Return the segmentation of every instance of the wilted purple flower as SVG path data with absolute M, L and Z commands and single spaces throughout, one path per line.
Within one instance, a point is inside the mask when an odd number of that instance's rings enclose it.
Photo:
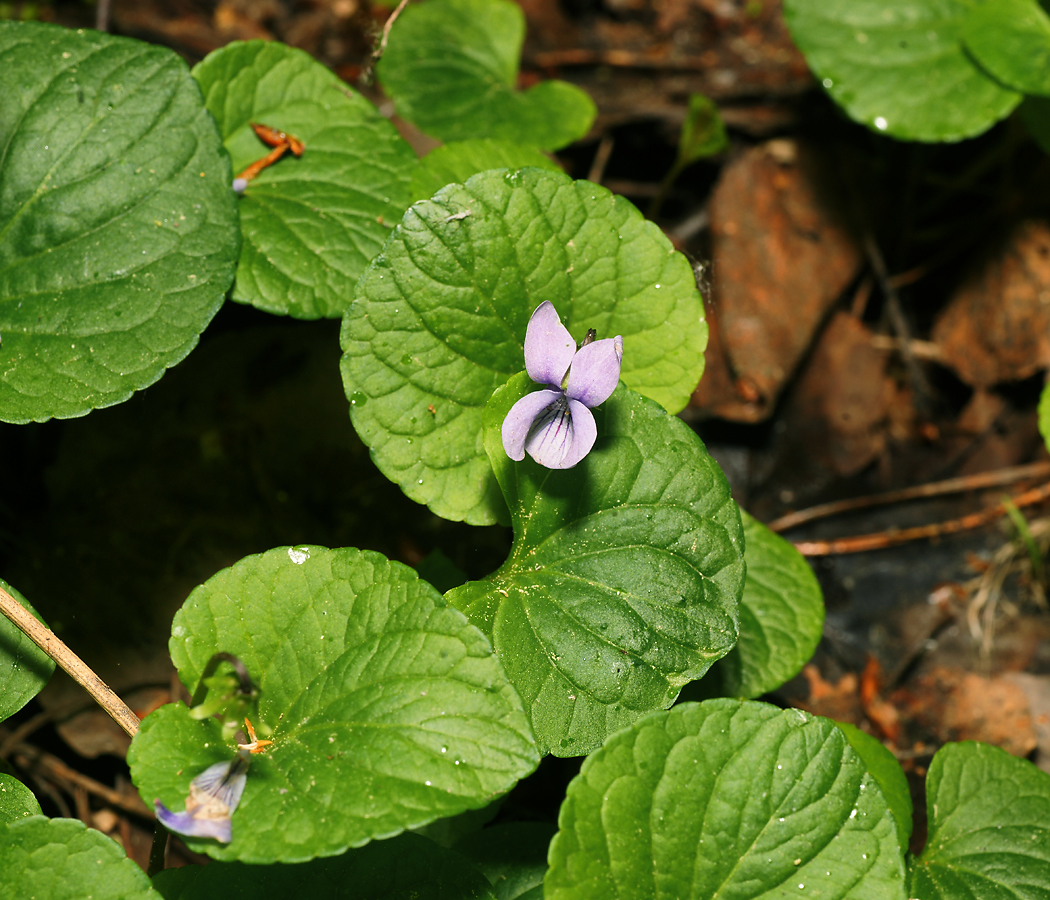
M 579 350 L 551 302 L 545 301 L 534 311 L 527 329 L 524 348 L 526 370 L 532 380 L 547 387 L 524 397 L 513 406 L 502 424 L 502 438 L 505 451 L 511 459 L 522 460 L 526 451 L 538 463 L 551 469 L 566 469 L 575 466 L 592 448 L 597 436 L 596 424 L 590 409 L 605 401 L 614 391 L 619 380 L 622 356 L 622 336 L 596 341 L 590 331 Z
M 169 830 L 186 836 L 212 838 L 224 843 L 229 843 L 232 837 L 231 816 L 238 804 L 244 791 L 250 756 L 248 750 L 241 750 L 233 760 L 214 764 L 192 779 L 184 813 L 173 813 L 159 799 L 155 799 L 155 810 L 159 821 Z

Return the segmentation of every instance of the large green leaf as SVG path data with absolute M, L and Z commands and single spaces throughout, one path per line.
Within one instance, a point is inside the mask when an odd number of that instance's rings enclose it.
M 448 141 L 482 138 L 503 139 L 549 150 L 558 149 L 587 134 L 597 110 L 587 93 L 563 81 L 545 81 L 522 93 L 515 86 L 526 21 L 520 7 L 508 0 L 430 0 L 406 8 L 392 29 L 384 55 L 376 67 L 385 91 L 394 99 L 399 114 L 433 136 Z
M 213 862 L 204 867 L 190 866 L 160 872 L 154 879 L 154 886 L 166 900 L 224 900 L 307 897 L 315 900 L 495 900 L 486 879 L 457 853 L 447 850 L 420 836 L 411 833 L 375 843 L 331 859 L 315 860 L 295 865 L 251 866 L 236 862 Z
M 55 662 L 5 616 L 0 613 L 0 721 L 14 714 L 42 690 L 55 669 Z M 0 586 L 37 618 L 41 618 L 21 594 L 0 578 Z
M 1050 895 L 1050 777 L 1030 763 L 990 745 L 966 742 L 943 746 L 934 757 L 926 781 L 929 833 L 926 847 L 919 857 L 910 862 L 910 896 L 926 900 L 1008 900 L 1035 900 Z
M 569 787 L 559 818 L 559 832 L 550 849 L 551 868 L 544 883 L 546 900 L 707 900 L 711 898 L 768 898 L 805 897 L 904 900 L 904 866 L 892 816 L 878 786 L 834 723 L 796 710 L 783 710 L 753 702 L 710 700 L 646 717 L 614 737 L 587 761 Z
M 504 140 L 478 139 L 454 142 L 438 147 L 421 159 L 413 178 L 412 189 L 413 201 L 428 199 L 441 188 L 449 184 L 466 182 L 471 176 L 489 169 L 535 167 L 560 172 L 559 166 L 536 148 Z
M 523 373 L 496 392 L 486 411 L 486 447 L 513 518 L 515 541 L 509 560 L 493 577 L 452 590 L 445 596 L 487 634 L 525 705 L 541 748 L 562 757 L 592 752 L 611 733 L 652 710 L 671 706 L 683 685 L 699 677 L 737 642 L 736 612 L 744 577 L 742 526 L 724 476 L 691 429 L 653 403 L 621 386 L 596 414 L 599 436 L 593 450 L 574 470 L 546 470 L 529 458 L 514 463 L 503 450 L 500 426 L 511 406 L 534 386 Z
M 653 223 L 646 222 L 634 206 L 597 185 L 529 167 L 516 172 L 488 171 L 439 192 L 433 199 L 414 205 L 358 283 L 356 299 L 344 319 L 342 374 L 353 421 L 381 471 L 411 497 L 446 518 L 487 525 L 506 515 L 481 441 L 482 410 L 495 388 L 524 368 L 523 343 L 528 320 L 538 304 L 550 299 L 577 342 L 593 327 L 601 338 L 624 335 L 622 381 L 675 413 L 684 407 L 702 372 L 707 330 L 691 267 Z
M 41 814 L 41 808 L 32 791 L 13 776 L 0 772 L 0 826 L 33 816 Z
M 240 241 L 229 161 L 196 85 L 182 60 L 170 50 L 89 30 L 73 31 L 38 23 L 0 22 L 0 421 L 17 422 L 75 416 L 126 400 L 133 392 L 151 384 L 188 354 L 220 305 L 232 279 Z
M 539 759 L 518 699 L 493 655 L 487 639 L 411 570 L 372 552 L 305 547 L 280 549 L 244 559 L 194 590 L 174 619 L 170 652 L 185 686 L 194 692 L 212 654 L 223 651 L 239 657 L 260 688 L 256 731 L 274 744 L 253 758 L 243 798 L 232 818 L 233 841 L 227 845 L 187 837 L 188 844 L 217 858 L 249 862 L 296 861 L 342 853 L 346 849 L 488 803 L 533 769 Z M 181 704 L 162 707 L 145 719 L 128 755 L 133 777 L 148 802 L 158 796 L 171 809 L 181 810 L 192 778 L 214 762 L 233 758 L 235 748 L 214 718 L 199 722 Z
M 812 656 L 822 635 L 824 607 L 821 589 L 808 563 L 793 546 L 745 513 L 743 517 L 746 546 L 745 557 L 747 572 L 739 613 L 739 641 L 732 651 L 714 665 L 702 684 L 711 681 L 709 696 L 757 697 L 778 687 L 795 676 Z
M 303 318 L 340 317 L 353 296 L 354 284 L 411 201 L 409 185 L 418 160 L 390 122 L 367 101 L 303 51 L 271 41 L 233 42 L 210 55 L 193 70 L 238 172 L 270 152 L 249 126 L 254 122 L 282 130 L 302 140 L 306 148 L 301 158 L 287 156 L 252 180 L 240 200 L 243 242 L 232 299 L 272 312 Z
M 785 16 L 792 35 L 810 66 L 832 97 L 854 120 L 899 139 L 926 141 L 955 141 L 981 133 L 1010 112 L 1021 101 L 1021 95 L 998 84 L 974 65 L 960 42 L 968 14 L 983 0 L 784 0 Z
M 6 825 L 0 825 L 0 897 L 13 900 L 82 900 L 159 900 L 145 873 L 126 856 L 122 848 L 111 839 L 74 819 L 48 819 L 42 816 L 34 816 Z
M 984 68 L 1005 85 L 1028 94 L 1050 96 L 1050 17 L 1035 0 L 985 0 L 967 16 L 963 34 L 966 47 Z

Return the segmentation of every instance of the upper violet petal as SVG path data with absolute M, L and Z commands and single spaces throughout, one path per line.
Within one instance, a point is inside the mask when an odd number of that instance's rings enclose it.
M 227 815 L 232 814 L 239 803 L 246 785 L 246 776 L 250 758 L 246 751 L 241 751 L 232 760 L 213 764 L 194 778 L 191 783 L 187 809 L 194 806 L 214 809 L 220 813 L 225 810 Z
M 535 382 L 560 388 L 564 377 L 576 352 L 576 344 L 569 332 L 561 323 L 558 313 L 550 301 L 544 301 L 534 311 L 528 325 L 524 345 L 525 366 L 530 378 Z
M 503 422 L 501 431 L 504 449 L 509 458 L 518 461 L 524 459 L 526 442 L 535 420 L 545 409 L 564 396 L 560 390 L 547 389 L 531 393 L 517 401 L 508 413 Z
M 604 402 L 615 390 L 620 377 L 622 354 L 622 335 L 614 338 L 596 341 L 586 345 L 578 351 L 572 361 L 566 392 L 568 398 L 578 401 L 588 407 L 594 407 Z

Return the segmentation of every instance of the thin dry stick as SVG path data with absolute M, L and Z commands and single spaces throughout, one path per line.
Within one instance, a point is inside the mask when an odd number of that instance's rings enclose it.
M 103 32 L 108 31 L 110 7 L 110 0 L 98 0 L 96 11 L 96 30 Z
M 767 523 L 767 527 L 776 532 L 782 532 L 810 521 L 860 509 L 961 492 L 1005 485 L 1031 478 L 1042 478 L 1050 475 L 1050 462 L 1043 461 L 1024 465 L 943 480 L 879 494 L 830 502 L 787 514 Z
M 939 537 L 979 527 L 1007 513 L 1006 506 L 1001 503 L 994 507 L 956 519 L 928 525 L 823 541 L 796 542 L 794 546 L 805 556 L 811 557 L 843 554 L 885 548 L 915 540 Z M 1039 486 L 1010 499 L 1016 507 L 1028 506 L 1050 498 L 1050 483 Z
M 110 805 L 149 819 L 154 819 L 154 814 L 137 795 L 129 795 L 123 794 L 75 770 L 58 758 L 31 745 L 23 743 L 16 743 L 11 747 L 10 758 L 26 771 L 46 780 L 58 781 L 68 785 L 81 787 L 89 793 L 99 797 Z M 0 728 L 0 735 L 6 736 L 4 730 Z
M 994 621 L 994 607 L 1003 583 L 1013 569 L 1016 558 L 1024 554 L 1025 550 L 1017 546 L 1016 542 L 1010 542 L 999 549 L 995 554 L 989 566 L 976 581 L 977 588 L 966 610 L 967 623 L 972 637 L 982 642 L 981 651 L 986 660 L 990 652 Z M 1032 537 L 1038 541 L 1042 541 L 1050 531 L 1050 521 L 1043 519 L 1030 522 L 1029 529 Z M 983 613 L 986 625 L 982 628 L 980 621 Z
M 892 327 L 900 342 L 899 348 L 906 368 L 920 400 L 931 397 L 933 393 L 930 383 L 912 351 L 910 332 L 903 313 L 897 291 L 891 280 L 884 260 L 878 245 L 870 232 L 866 232 L 863 239 L 864 249 L 876 278 L 880 285 L 886 304 L 885 308 Z
M 610 136 L 606 135 L 601 140 L 597 149 L 588 175 L 587 180 L 591 182 L 600 184 L 604 176 L 605 169 L 614 146 L 614 139 Z
M 373 57 L 373 62 L 377 62 L 382 56 L 386 48 L 390 31 L 394 23 L 410 0 L 400 0 L 398 5 L 388 18 L 384 24 L 380 43 Z
M 129 707 L 74 653 L 48 628 L 41 623 L 8 593 L 0 588 L 0 611 L 87 691 L 95 700 L 129 736 L 134 737 L 139 727 L 139 719 Z
M 626 50 L 613 50 L 599 51 L 580 48 L 537 52 L 529 61 L 533 65 L 542 69 L 566 66 L 600 66 L 677 71 L 702 71 L 710 68 L 710 63 L 699 57 L 658 57 Z

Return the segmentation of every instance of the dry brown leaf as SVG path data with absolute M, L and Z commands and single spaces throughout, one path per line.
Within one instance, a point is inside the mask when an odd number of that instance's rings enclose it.
M 726 165 L 710 203 L 713 244 L 714 305 L 730 380 L 736 387 L 735 395 L 715 395 L 702 380 L 693 402 L 714 415 L 738 421 L 756 422 L 768 416 L 782 387 L 799 364 L 829 310 L 856 273 L 861 259 L 857 244 L 839 221 L 820 183 L 820 169 L 812 152 L 791 142 L 780 139 L 752 149 Z M 750 388 L 750 398 L 741 394 L 740 385 Z
M 964 382 L 976 387 L 988 387 L 1002 382 L 1021 380 L 1050 365 L 1050 228 L 1045 221 L 1031 220 L 1020 223 L 1012 230 L 999 250 L 976 265 L 935 323 L 932 338 L 940 348 L 942 358 Z

